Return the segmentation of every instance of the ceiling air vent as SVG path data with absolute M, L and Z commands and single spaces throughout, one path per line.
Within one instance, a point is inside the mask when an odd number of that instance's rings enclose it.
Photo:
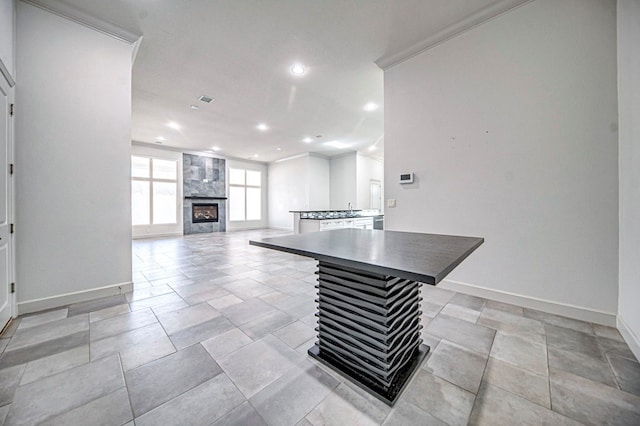
M 203 95 L 198 98 L 198 99 L 203 102 L 208 104 L 212 102 L 213 100 L 214 99 L 210 97 L 205 95 Z

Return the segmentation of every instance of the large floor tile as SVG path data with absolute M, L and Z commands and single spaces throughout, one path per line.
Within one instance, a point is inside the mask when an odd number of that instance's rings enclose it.
M 447 304 L 456 294 L 455 292 L 434 286 L 428 285 L 423 285 L 421 288 L 421 294 L 424 300 L 438 305 L 443 306 Z
M 237 325 L 241 325 L 253 320 L 262 315 L 263 315 L 277 311 L 275 308 L 263 301 L 257 298 L 252 298 L 241 303 L 230 306 L 221 310 L 222 314 Z
M 525 399 L 510 393 L 496 386 L 484 383 L 481 388 L 476 399 L 469 423 L 471 425 L 521 425 L 525 426 L 550 425 L 572 425 L 579 426 L 580 423 Z
M 499 331 L 496 335 L 491 351 L 491 357 L 507 362 L 517 367 L 542 375 L 548 375 L 548 363 L 546 346 L 525 339 L 518 336 L 506 334 Z
M 584 355 L 593 357 L 598 359 L 602 357 L 602 352 L 599 346 L 595 335 L 585 333 L 562 327 L 546 324 L 545 329 L 547 337 L 547 344 L 551 347 L 573 352 L 578 352 Z
M 253 342 L 253 340 L 237 328 L 232 328 L 232 329 L 217 336 L 208 339 L 201 342 L 204 347 L 214 359 L 219 360 L 234 351 Z
M 472 393 L 477 393 L 487 361 L 488 355 L 484 355 L 477 353 L 458 345 L 443 339 L 430 356 L 422 365 L 423 369 L 432 374 L 448 381 Z
M 490 309 L 504 312 L 509 313 L 514 315 L 523 316 L 524 308 L 522 307 L 506 303 L 496 301 L 488 300 L 484 307 L 483 311 L 487 309 Z
M 96 322 L 91 323 L 90 328 L 90 338 L 91 342 L 101 339 L 119 334 L 157 322 L 156 315 L 148 308 L 137 311 L 126 313 Z
M 593 335 L 594 331 L 592 325 L 589 323 L 582 321 L 557 315 L 526 308 L 524 310 L 524 316 L 528 318 L 533 319 L 552 325 L 559 327 L 571 329 L 580 332 Z
M 25 365 L 19 365 L 0 370 L 0 407 L 11 403 L 15 392 L 20 382 L 21 377 L 23 374 L 25 369 Z
M 171 335 L 177 332 L 194 326 L 220 316 L 220 313 L 207 303 L 200 303 L 200 304 L 169 312 L 158 315 L 158 319 L 167 333 L 167 334 Z
M 154 308 L 172 304 L 184 303 L 184 299 L 181 298 L 178 294 L 174 293 L 169 293 L 158 296 L 148 298 L 136 301 L 130 303 L 130 307 L 132 311 L 138 310 L 146 308 Z
M 225 374 L 219 374 L 213 378 L 174 398 L 160 406 L 135 419 L 136 426 L 177 425 L 209 425 L 229 412 L 245 401 L 244 397 L 237 389 Z
M 67 307 L 63 309 L 60 309 L 23 317 L 18 327 L 18 330 L 22 330 L 28 328 L 38 325 L 47 323 L 58 320 L 67 318 L 68 311 Z
M 29 362 L 26 366 L 26 368 L 21 380 L 21 384 L 23 385 L 81 365 L 86 364 L 90 361 L 89 352 L 89 345 L 84 345 L 73 349 Z
M 640 396 L 640 363 L 634 361 L 629 359 L 615 356 L 608 356 L 608 359 L 613 369 L 620 388 L 627 392 Z
M 247 398 L 251 397 L 261 390 L 265 388 L 279 378 L 296 365 L 291 359 L 291 357 L 284 354 L 266 340 L 266 338 L 243 347 L 236 351 L 219 360 L 219 364 L 225 372 Z
M 130 312 L 129 304 L 122 304 L 111 307 L 95 311 L 89 313 L 90 323 L 107 319 L 116 316 Z
M 60 415 L 46 421 L 41 425 L 54 426 L 87 425 L 118 426 L 122 425 L 133 419 L 127 391 L 125 387 L 114 392 L 94 400 L 86 404 Z
M 89 321 L 87 313 L 73 317 L 62 319 L 24 329 L 25 330 L 18 329 L 7 346 L 6 351 L 11 351 L 34 345 L 73 334 L 89 330 Z
M 460 293 L 456 293 L 453 298 L 449 302 L 449 304 L 461 306 L 475 311 L 481 311 L 484 306 L 486 302 L 486 299 L 474 296 L 464 294 Z
M 380 425 L 389 413 L 392 408 L 387 405 L 366 392 L 346 384 L 342 383 L 308 414 L 306 418 L 313 426 L 328 425 L 340 426 L 344 425 Z
M 297 321 L 274 332 L 273 335 L 277 337 L 292 348 L 296 348 L 301 344 L 316 336 L 317 334 L 313 327 L 307 325 L 300 321 Z
M 482 381 L 497 386 L 511 393 L 519 396 L 546 408 L 551 409 L 549 387 L 549 378 L 545 375 L 540 375 L 517 367 L 511 364 L 489 357 Z
M 13 425 L 19 425 L 36 424 L 69 411 L 124 387 L 124 382 L 120 364 L 117 354 L 109 357 L 18 387 L 7 422 Z
M 32 361 L 55 354 L 59 353 L 81 346 L 89 344 L 89 330 L 75 333 L 36 344 L 11 351 L 7 350 L 0 356 L 0 369 Z
M 548 350 L 549 369 L 561 370 L 603 383 L 610 386 L 616 387 L 616 382 L 613 372 L 606 359 L 602 356 L 598 358 L 585 355 L 579 352 L 575 352 L 567 351 L 550 346 Z
M 223 417 L 211 425 L 214 426 L 266 426 L 267 424 L 247 401 L 239 406 Z
M 270 425 L 288 425 L 295 424 L 308 413 L 334 389 L 338 386 L 339 382 L 334 378 L 310 362 L 307 362 L 298 368 L 292 369 L 252 397 L 250 401 L 261 416 Z
M 627 393 L 603 384 L 596 382 L 565 372 L 552 370 L 550 376 L 550 383 L 552 407 L 556 411 L 579 421 L 587 425 L 640 425 L 640 397 Z
M 493 340 L 495 334 L 495 330 L 482 326 L 469 323 L 469 322 L 442 314 L 438 314 L 423 331 L 438 337 L 444 338 L 481 354 L 489 354 Z
M 625 342 L 620 342 L 620 341 L 603 337 L 597 337 L 596 339 L 601 350 L 606 356 L 616 356 L 629 359 L 638 362 L 638 360 Z
M 198 344 L 135 369 L 125 372 L 126 379 L 134 415 L 137 417 L 161 405 L 179 395 L 199 385 L 221 373 L 220 368 L 202 346 Z
M 523 317 L 523 316 L 489 308 L 485 308 L 479 318 L 477 323 L 500 331 L 504 333 L 515 335 L 539 344 L 546 344 L 546 334 L 544 324 L 539 321 Z
M 118 305 L 126 304 L 127 302 L 126 297 L 122 294 L 93 300 L 78 303 L 70 305 L 68 309 L 68 316 L 70 317 L 104 309 Z
M 294 322 L 295 318 L 281 311 L 276 311 L 274 312 L 270 312 L 244 324 L 239 327 L 243 332 L 253 339 L 257 340 L 286 326 Z
M 403 400 L 412 404 L 450 425 L 466 425 L 474 403 L 475 395 L 429 373 L 420 368 L 415 374 L 410 384 L 404 392 L 402 396 Z
M 232 329 L 235 327 L 228 319 L 222 316 L 219 316 L 212 319 L 185 329 L 181 330 L 170 336 L 172 342 L 176 348 L 181 349 L 199 342 L 212 338 Z
M 383 424 L 385 426 L 405 426 L 409 425 L 422 426 L 447 426 L 447 423 L 444 422 L 424 411 L 412 404 L 402 401 L 396 404 L 386 420 Z

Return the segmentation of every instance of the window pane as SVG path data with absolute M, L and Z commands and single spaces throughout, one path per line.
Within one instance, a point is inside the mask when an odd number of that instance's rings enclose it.
M 261 186 L 261 172 L 257 171 L 255 171 L 247 170 L 246 173 L 247 185 L 254 186 Z
M 177 180 L 177 163 L 178 162 L 174 161 L 155 159 L 153 161 L 153 179 L 168 179 Z
M 154 182 L 153 187 L 153 224 L 176 224 L 176 209 L 177 211 L 176 199 L 177 185 L 173 183 Z
M 261 188 L 246 188 L 247 194 L 246 200 L 247 206 L 247 220 L 261 220 Z
M 132 225 L 146 225 L 150 224 L 150 183 L 148 182 L 132 181 Z
M 233 221 L 241 220 L 245 220 L 245 187 L 229 187 L 229 206 L 230 220 Z
M 146 178 L 150 177 L 149 170 L 149 164 L 150 160 L 149 158 L 139 157 L 132 156 L 131 171 L 132 177 L 139 177 Z
M 229 183 L 235 185 L 244 185 L 245 183 L 245 171 L 241 169 L 229 169 Z

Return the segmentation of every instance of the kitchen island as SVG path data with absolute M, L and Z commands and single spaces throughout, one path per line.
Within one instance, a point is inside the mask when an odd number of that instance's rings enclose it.
M 253 245 L 315 258 L 318 262 L 318 342 L 307 352 L 313 357 L 348 376 L 357 384 L 388 404 L 393 404 L 430 349 L 422 343 L 420 317 L 420 288 L 422 284 L 435 285 L 484 242 L 483 238 L 356 229 L 342 229 L 331 231 L 270 238 L 249 242 Z
M 294 216 L 294 233 L 300 233 L 315 232 L 347 228 L 368 229 L 374 229 L 374 219 L 379 219 L 383 217 L 377 210 L 327 210 L 297 211 L 290 211 Z

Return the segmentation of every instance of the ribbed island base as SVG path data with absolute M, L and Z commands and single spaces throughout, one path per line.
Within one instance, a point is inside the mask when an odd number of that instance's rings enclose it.
M 420 317 L 420 283 L 387 275 L 382 275 L 320 261 L 318 268 L 318 312 L 317 343 L 307 351 L 313 357 L 346 375 L 355 383 L 391 406 L 410 379 L 413 373 L 429 351 L 429 347 L 422 344 Z

